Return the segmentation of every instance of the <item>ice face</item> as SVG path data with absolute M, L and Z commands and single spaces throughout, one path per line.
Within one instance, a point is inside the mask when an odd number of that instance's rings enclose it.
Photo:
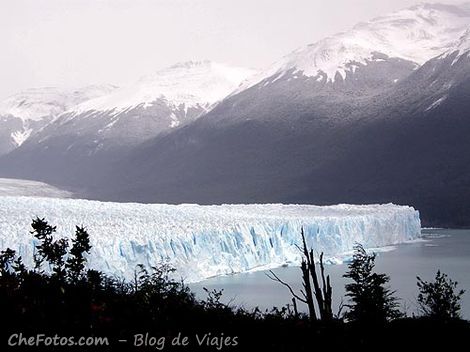
M 420 234 L 420 223 L 419 214 L 413 207 L 390 205 L 346 205 L 326 206 L 269 204 L 265 205 L 223 205 L 217 206 L 111 203 L 83 200 L 18 197 L 0 197 L 0 249 L 10 248 L 16 249 L 26 262 L 31 265 L 34 240 L 29 232 L 31 220 L 37 216 L 46 218 L 50 224 L 57 226 L 57 237 L 72 237 L 76 225 L 85 226 L 89 232 L 93 248 L 89 256 L 89 266 L 109 274 L 132 279 L 136 265 L 156 266 L 163 262 L 169 263 L 186 282 L 193 282 L 213 276 L 278 266 L 288 263 L 298 264 L 301 257 L 296 245 L 300 245 L 300 230 L 304 228 L 308 244 L 316 253 L 325 252 L 326 258 L 334 258 L 352 250 L 356 242 L 362 243 L 366 248 L 386 246 L 418 238 Z

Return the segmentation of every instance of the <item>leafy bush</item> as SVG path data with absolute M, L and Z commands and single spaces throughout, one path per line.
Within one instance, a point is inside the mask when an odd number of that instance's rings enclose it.
M 182 351 L 220 351 L 219 342 L 229 337 L 238 337 L 238 346 L 223 349 L 229 351 L 302 351 L 320 349 L 330 350 L 373 351 L 385 340 L 397 350 L 401 345 L 401 339 L 390 339 L 390 336 L 408 336 L 410 348 L 430 350 L 440 344 L 435 341 L 420 338 L 424 333 L 439 334 L 446 348 L 451 349 L 465 341 L 470 333 L 470 324 L 456 319 L 445 325 L 440 321 L 422 321 L 418 319 L 399 319 L 385 326 L 381 324 L 369 324 L 370 321 L 385 321 L 400 315 L 396 307 L 396 301 L 389 289 L 385 287 L 389 279 L 386 275 L 373 273 L 375 255 L 368 255 L 361 246 L 357 246 L 354 258 L 346 275 L 355 282 L 347 285 L 347 292 L 353 303 L 346 317 L 354 324 L 345 323 L 342 319 L 313 320 L 307 315 L 298 312 L 294 301 L 293 305 L 262 312 L 257 308 L 251 310 L 233 307 L 222 302 L 222 291 L 206 289 L 207 299 L 199 302 L 185 284 L 171 279 L 172 268 L 164 264 L 153 268 L 137 267 L 134 280 L 130 282 L 86 268 L 86 255 L 91 249 L 88 233 L 84 228 L 77 227 L 73 241 L 53 238 L 56 230 L 43 219 L 34 219 L 32 233 L 38 241 L 33 269 L 27 268 L 12 249 L 6 249 L 0 252 L 0 310 L 4 324 L 0 332 L 0 351 L 11 334 L 21 332 L 28 336 L 39 333 L 50 335 L 58 334 L 62 336 L 105 336 L 115 343 L 109 350 L 133 350 L 131 345 L 119 345 L 119 339 L 132 340 L 133 336 L 144 332 L 154 336 L 174 337 L 181 333 L 187 336 L 210 334 L 219 343 L 211 346 L 192 345 Z M 155 347 L 136 349 L 155 351 Z
M 419 277 L 417 277 L 418 282 L 417 283 L 419 291 L 418 297 L 417 299 L 419 307 L 424 316 L 442 320 L 460 318 L 460 312 L 461 306 L 460 304 L 461 298 L 465 291 L 461 290 L 457 291 L 457 287 L 458 283 L 448 278 L 446 274 L 437 271 L 434 282 L 428 282 L 424 281 Z
M 355 251 L 352 261 L 348 266 L 349 271 L 343 276 L 354 281 L 346 285 L 346 295 L 352 303 L 345 306 L 350 309 L 345 313 L 345 317 L 350 321 L 373 322 L 384 322 L 398 318 L 402 315 L 398 309 L 398 300 L 394 297 L 394 293 L 387 285 L 391 279 L 385 274 L 378 274 L 373 272 L 375 265 L 376 253 L 368 254 L 361 244 L 355 245 Z

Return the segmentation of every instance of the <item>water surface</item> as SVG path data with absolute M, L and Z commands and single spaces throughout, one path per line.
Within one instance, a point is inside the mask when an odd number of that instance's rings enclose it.
M 459 287 L 467 291 L 462 300 L 462 314 L 466 319 L 470 319 L 470 230 L 433 229 L 423 231 L 423 241 L 399 245 L 393 251 L 379 253 L 376 262 L 376 270 L 391 275 L 391 288 L 396 290 L 396 295 L 401 298 L 402 309 L 411 314 L 417 311 L 416 297 L 418 293 L 416 282 L 416 275 L 427 281 L 432 280 L 438 269 L 446 273 L 454 280 L 459 281 Z M 224 289 L 223 301 L 248 308 L 259 307 L 264 310 L 274 306 L 281 307 L 290 302 L 291 296 L 286 288 L 268 278 L 265 272 L 260 271 L 213 278 L 190 285 L 199 298 L 206 297 L 203 287 L 210 289 Z M 347 264 L 327 266 L 327 272 L 331 277 L 333 289 L 334 309 L 336 311 L 344 294 L 344 286 L 348 281 L 342 277 L 347 269 Z M 275 268 L 274 272 L 298 291 L 301 287 L 300 271 L 298 267 Z

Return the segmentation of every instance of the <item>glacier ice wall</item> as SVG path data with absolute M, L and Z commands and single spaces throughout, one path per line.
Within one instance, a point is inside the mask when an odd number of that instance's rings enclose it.
M 362 243 L 366 248 L 386 246 L 418 238 L 420 234 L 419 212 L 411 207 L 390 204 L 380 205 L 346 205 L 326 206 L 269 204 L 265 205 L 226 205 L 212 206 L 116 203 L 82 200 L 21 197 L 0 197 L 0 250 L 10 247 L 17 250 L 30 266 L 35 240 L 30 233 L 31 220 L 36 216 L 46 218 L 50 224 L 57 226 L 57 237 L 72 237 L 76 225 L 85 226 L 89 231 L 93 248 L 89 256 L 89 266 L 112 275 L 131 278 L 137 265 L 155 266 L 165 261 L 177 269 L 177 274 L 187 282 L 192 282 L 213 276 L 278 266 L 288 263 L 300 263 L 300 253 L 296 246 L 300 243 L 300 228 L 304 228 L 308 243 L 318 253 L 323 251 L 328 259 L 351 251 L 356 242 Z

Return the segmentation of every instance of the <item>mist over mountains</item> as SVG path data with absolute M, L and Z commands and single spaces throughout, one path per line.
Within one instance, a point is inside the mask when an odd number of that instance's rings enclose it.
M 142 79 L 129 87 L 96 87 L 89 93 L 67 95 L 56 91 L 29 95 L 23 93 L 0 104 L 0 117 L 3 126 L 0 137 L 0 176 L 42 181 L 75 192 L 76 196 L 102 200 L 177 203 L 263 203 L 270 202 L 323 204 L 392 202 L 411 205 L 420 210 L 424 226 L 469 226 L 470 212 L 467 206 L 470 192 L 470 5 L 423 4 L 359 24 L 349 31 L 327 38 L 288 55 L 270 67 L 259 72 L 205 61 L 179 64 Z

